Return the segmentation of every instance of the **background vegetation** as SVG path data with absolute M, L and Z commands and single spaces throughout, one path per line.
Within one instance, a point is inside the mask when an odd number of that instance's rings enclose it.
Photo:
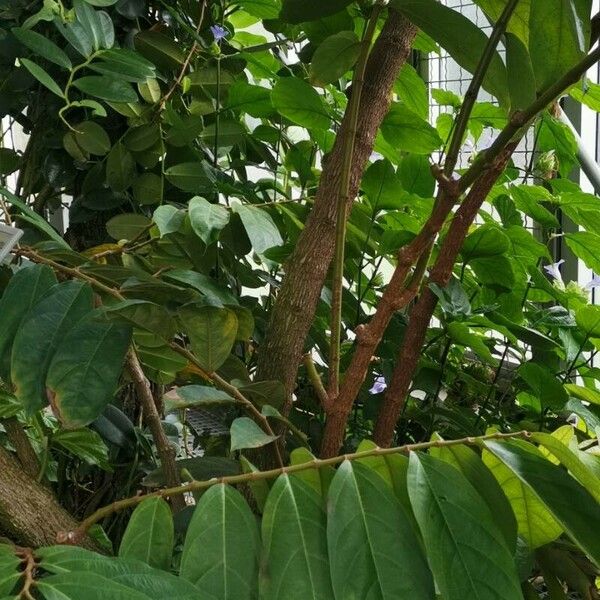
M 596 278 L 585 288 L 563 280 L 554 250 L 561 241 L 592 270 L 600 271 L 599 200 L 570 180 L 578 144 L 559 116 L 563 95 L 600 110 L 600 90 L 584 76 L 600 57 L 591 0 L 478 0 L 493 26 L 488 35 L 438 0 L 361 1 L 261 0 L 210 1 L 74 0 L 73 5 L 7 0 L 0 1 L 0 115 L 28 137 L 24 151 L 0 147 L 0 206 L 7 224 L 24 229 L 24 236 L 0 271 L 0 529 L 7 538 L 0 548 L 0 597 L 29 599 L 256 598 L 454 599 L 598 598 L 600 502 L 600 372 L 593 361 L 600 343 L 600 308 L 588 303 Z M 474 77 L 465 96 L 427 86 L 418 73 L 419 58 L 442 47 Z M 531 163 L 522 168 L 511 156 L 531 130 L 536 143 Z M 68 230 L 59 232 L 51 223 L 68 210 Z M 430 97 L 442 110 L 434 123 L 430 117 Z

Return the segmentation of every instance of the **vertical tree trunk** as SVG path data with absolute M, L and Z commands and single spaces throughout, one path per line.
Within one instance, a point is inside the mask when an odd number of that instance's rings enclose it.
M 305 341 L 311 326 L 320 294 L 334 253 L 337 210 L 343 160 L 344 141 L 349 129 L 347 114 L 343 121 L 333 149 L 324 166 L 314 206 L 304 229 L 286 266 L 286 273 L 273 308 L 264 341 L 259 350 L 257 379 L 277 379 L 284 383 L 287 401 L 284 413 L 289 412 L 298 367 L 303 354 Z M 378 129 L 390 106 L 393 85 L 409 54 L 417 30 L 411 23 L 397 12 L 390 10 L 388 18 L 372 50 L 367 67 L 359 111 L 349 193 L 349 205 L 355 199 L 368 160 L 371 154 Z

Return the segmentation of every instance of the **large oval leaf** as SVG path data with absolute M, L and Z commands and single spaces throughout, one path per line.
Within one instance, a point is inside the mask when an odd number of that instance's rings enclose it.
M 171 564 L 174 540 L 174 527 L 170 507 L 161 497 L 145 499 L 135 510 L 130 519 L 120 545 L 119 552 L 120 557 L 140 560 L 152 567 L 168 570 Z
M 24 323 L 16 335 L 12 351 L 11 368 L 11 375 L 15 388 L 15 394 L 30 414 L 46 405 L 45 380 L 53 355 L 69 330 L 93 308 L 93 295 L 90 287 L 80 282 L 72 281 L 55 286 L 53 292 L 34 306 L 25 317 Z
M 280 15 L 281 19 L 289 23 L 298 23 L 320 19 L 334 14 L 340 11 L 353 2 L 350 0 L 330 0 L 326 1 L 316 0 L 283 0 L 282 9 Z
M 190 200 L 188 209 L 191 226 L 195 233 L 208 245 L 217 240 L 220 232 L 228 223 L 230 218 L 230 213 L 227 208 L 221 205 L 208 202 L 205 198 L 195 197 Z
M 303 80 L 296 77 L 285 77 L 279 79 L 272 90 L 271 97 L 273 105 L 281 115 L 301 126 L 313 129 L 328 129 L 330 121 L 324 102 L 315 89 Z
M 181 563 L 180 576 L 192 582 L 199 588 L 220 600 L 252 600 L 257 599 L 259 551 L 260 544 L 258 527 L 254 516 L 240 493 L 230 486 L 220 484 L 212 487 L 203 494 L 195 510 L 186 536 Z
M 72 328 L 60 342 L 49 366 L 46 383 L 46 392 L 55 414 L 65 428 L 71 429 L 86 426 L 100 416 L 106 406 L 112 399 L 117 388 L 125 356 L 131 337 L 131 329 L 126 326 L 86 318 Z
M 410 458 L 408 477 L 410 499 L 423 536 L 429 563 L 442 596 L 446 600 L 463 600 L 467 598 L 481 600 L 523 600 L 513 559 L 500 530 L 493 521 L 489 508 L 464 476 L 451 465 L 429 455 L 413 453 Z
M 500 459 L 493 454 L 484 450 L 482 457 L 485 464 L 497 480 L 508 500 L 516 517 L 519 536 L 523 539 L 532 550 L 549 543 L 559 537 L 563 530 L 542 502 L 519 479 Z
M 600 538 L 597 534 L 600 529 L 600 505 L 593 496 L 563 469 L 547 460 L 537 451 L 525 444 L 489 441 L 485 443 L 488 450 L 501 460 L 538 499 L 544 503 L 569 534 L 588 554 L 595 563 L 600 567 Z
M 0 301 L 0 376 L 7 381 L 10 377 L 10 356 L 14 338 L 24 316 L 57 281 L 52 270 L 46 265 L 34 265 L 33 266 L 19 270 L 11 279 Z
M 276 481 L 268 497 L 264 510 L 262 526 L 262 533 L 264 548 L 265 574 L 262 580 L 261 597 L 270 600 L 330 600 L 333 594 L 331 584 L 327 551 L 326 528 L 326 517 L 321 496 L 305 482 L 294 476 L 282 475 Z
M 468 447 L 455 445 L 431 449 L 430 454 L 447 462 L 459 470 L 480 494 L 488 506 L 496 524 L 503 534 L 508 548 L 512 550 L 516 548 L 517 540 L 517 522 L 510 504 L 500 485 L 475 451 Z
M 342 31 L 328 37 L 319 45 L 312 58 L 310 76 L 311 84 L 319 86 L 324 86 L 335 81 L 341 77 L 354 66 L 360 54 L 361 46 L 361 42 L 353 31 Z
M 327 530 L 332 582 L 336 599 L 343 600 L 350 598 L 379 600 L 397 598 L 432 600 L 435 596 L 432 578 L 418 541 L 408 518 L 390 489 L 379 475 L 364 465 L 346 461 L 339 468 L 331 484 L 328 497 L 328 521 Z
M 194 352 L 202 367 L 211 373 L 217 370 L 225 361 L 230 353 L 236 338 L 238 323 L 235 313 L 228 309 L 211 306 L 199 306 L 189 305 L 181 308 L 179 312 L 179 316 L 185 330 L 189 337 Z

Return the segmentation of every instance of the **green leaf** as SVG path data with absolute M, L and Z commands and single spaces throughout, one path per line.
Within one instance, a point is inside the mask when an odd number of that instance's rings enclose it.
M 56 27 L 63 36 L 71 45 L 78 52 L 86 59 L 91 55 L 93 50 L 92 46 L 92 42 L 83 26 L 78 21 L 63 23 L 57 16 L 54 21 Z
M 260 255 L 270 248 L 283 245 L 283 240 L 277 228 L 270 215 L 263 209 L 247 205 L 235 204 L 232 209 L 239 215 L 255 252 Z
M 541 432 L 534 432 L 531 436 L 532 441 L 536 442 L 542 446 L 558 459 L 562 465 L 568 469 L 571 474 L 596 500 L 600 505 L 600 480 L 588 468 L 569 447 L 554 435 Z
M 496 524 L 503 535 L 507 546 L 511 550 L 516 549 L 517 539 L 517 522 L 509 502 L 502 489 L 492 474 L 475 451 L 467 446 L 455 445 L 436 448 L 432 448 L 429 453 L 434 457 L 443 460 L 458 469 L 478 492 L 487 505 Z
M 511 102 L 511 110 L 523 110 L 530 106 L 536 99 L 536 88 L 535 77 L 530 55 L 525 43 L 514 34 L 507 32 L 505 45 L 506 47 L 506 61 Z M 524 6 L 529 3 L 521 1 L 517 7 Z
M 107 231 L 112 238 L 116 240 L 133 240 L 151 225 L 151 222 L 145 215 L 133 213 L 126 213 L 117 215 L 109 220 L 106 224 Z
M 512 555 L 499 528 L 494 521 L 487 505 L 461 472 L 450 465 L 430 455 L 411 453 L 408 477 L 409 493 L 414 512 L 422 534 L 429 561 L 439 590 L 445 600 L 462 600 L 475 597 L 479 600 L 523 600 Z
M 585 305 L 576 310 L 575 315 L 576 323 L 588 337 L 600 338 L 600 306 L 590 305 Z
M 221 367 L 229 355 L 236 338 L 238 323 L 235 313 L 229 309 L 210 306 L 186 305 L 179 310 L 178 315 L 185 331 L 189 337 L 191 345 L 195 355 L 203 369 L 211 373 Z
M 282 115 L 298 125 L 311 129 L 328 130 L 330 121 L 324 101 L 314 88 L 303 80 L 296 77 L 281 77 L 276 83 L 271 92 L 271 98 L 274 108 Z
M 447 325 L 448 334 L 454 343 L 471 348 L 483 362 L 487 363 L 493 366 L 497 364 L 497 362 L 492 355 L 490 350 L 481 336 L 472 332 L 467 324 L 457 321 L 453 321 Z
M 134 39 L 135 48 L 138 52 L 157 66 L 168 70 L 176 68 L 184 63 L 186 57 L 181 47 L 172 39 L 166 35 L 157 31 L 147 29 L 137 34 Z
M 145 172 L 135 179 L 132 184 L 132 189 L 135 200 L 142 205 L 153 205 L 160 204 L 163 200 L 163 181 L 162 177 L 154 173 L 149 172 Z M 181 216 L 183 221 L 184 214 L 181 210 L 177 212 Z M 165 205 L 158 208 L 164 208 L 170 205 Z
M 331 467 L 320 467 L 322 468 L 307 469 L 294 473 L 294 477 L 302 480 L 323 498 L 326 496 L 331 482 L 335 474 L 335 470 Z M 316 457 L 306 448 L 301 447 L 293 449 L 290 455 L 290 465 L 302 464 L 316 460 Z
M 100 435 L 96 431 L 86 428 L 72 431 L 58 431 L 53 433 L 51 440 L 52 444 L 59 446 L 91 465 L 97 465 L 104 470 L 111 471 L 112 469 L 108 459 L 108 448 Z
M 108 317 L 116 319 L 134 326 L 136 328 L 154 333 L 164 340 L 170 341 L 175 333 L 175 324 L 164 306 L 150 302 L 141 300 L 125 300 L 106 307 L 105 310 Z
M 134 51 L 123 48 L 113 48 L 103 51 L 99 58 L 90 64 L 89 68 L 103 74 L 110 75 L 130 82 L 143 83 L 156 76 L 156 70 L 153 64 Z
M 163 398 L 166 412 L 187 408 L 197 407 L 204 408 L 210 408 L 216 406 L 226 406 L 239 403 L 225 392 L 213 387 L 198 385 L 185 385 L 187 386 L 176 387 L 168 392 Z
M 488 257 L 503 254 L 509 250 L 510 246 L 509 240 L 500 227 L 492 224 L 486 224 L 476 228 L 465 240 L 461 252 L 465 262 L 475 258 Z
M 21 157 L 16 151 L 9 148 L 0 148 L 0 176 L 4 176 L 9 175 L 14 172 L 18 169 L 21 161 Z
M 298 23 L 317 20 L 334 14 L 342 10 L 347 6 L 352 3 L 352 0 L 329 0 L 325 3 L 320 0 L 283 0 L 281 13 L 279 15 L 282 20 L 289 23 Z
M 261 597 L 270 600 L 285 598 L 291 600 L 330 600 L 333 596 L 329 571 L 329 562 L 327 554 L 326 519 L 322 498 L 306 483 L 295 476 L 281 475 L 275 482 L 268 497 L 264 510 L 262 524 L 263 553 L 265 568 L 261 589 Z
M 236 0 L 231 4 L 239 6 L 248 14 L 261 19 L 277 19 L 281 8 L 281 0 Z
M 97 418 L 114 396 L 122 370 L 125 356 L 130 342 L 131 330 L 119 324 L 113 324 L 87 318 L 70 329 L 60 342 L 49 366 L 46 384 L 46 392 L 53 410 L 64 428 L 73 429 L 87 425 Z
M 125 147 L 123 143 L 119 142 L 113 146 L 108 156 L 106 166 L 106 172 L 107 182 L 113 191 L 117 192 L 122 192 L 129 188 L 136 174 L 135 160 L 131 154 Z
M 432 578 L 419 542 L 408 518 L 390 488 L 378 474 L 362 464 L 345 461 L 338 469 L 331 485 L 328 496 L 328 515 L 327 534 L 333 587 L 336 598 L 370 598 L 374 599 L 403 598 L 430 600 L 435 597 Z
M 426 83 L 413 66 L 407 63 L 402 68 L 395 84 L 394 89 L 402 102 L 408 109 L 423 119 L 427 119 L 429 114 L 429 110 L 428 91 Z
M 600 565 L 600 539 L 595 533 L 600 530 L 600 505 L 589 492 L 576 481 L 563 469 L 547 460 L 543 456 L 526 445 L 509 442 L 489 441 L 485 443 L 486 448 L 501 460 L 535 496 L 538 500 L 544 503 L 572 538 L 588 555 L 596 565 Z
M 230 213 L 227 208 L 221 205 L 208 202 L 206 199 L 196 196 L 189 201 L 188 209 L 191 225 L 194 231 L 204 242 L 207 246 L 216 241 L 221 230 L 229 223 Z
M 230 87 L 229 87 L 226 106 L 229 110 L 240 111 L 257 118 L 267 117 L 273 113 L 273 107 L 271 101 L 271 93 L 269 89 L 255 85 L 251 85 L 244 81 L 237 81 Z
M 27 268 L 23 268 L 16 272 L 11 279 L 0 300 L 0 377 L 6 381 L 10 381 L 10 357 L 15 336 L 24 317 L 30 310 L 48 291 L 57 281 L 53 271 L 47 265 L 33 265 Z
M 538 91 L 543 90 L 554 83 L 585 56 L 589 46 L 591 23 L 591 0 L 547 0 L 542 3 L 531 1 L 529 48 Z
M 86 121 L 77 125 L 74 135 L 77 145 L 90 154 L 102 156 L 108 153 L 111 147 L 110 138 L 104 129 L 98 124 L 92 121 Z
M 12 546 L 1 544 L 0 547 L 0 597 L 7 596 L 13 592 L 18 582 L 22 577 L 22 572 L 20 568 L 21 564 L 21 559 L 15 554 L 15 550 Z
M 89 286 L 80 282 L 70 281 L 58 285 L 29 311 L 15 337 L 12 352 L 11 375 L 15 388 L 15 394 L 23 404 L 29 415 L 46 405 L 47 401 L 45 382 L 49 367 L 55 352 L 71 328 L 93 309 L 93 293 Z
M 568 394 L 575 397 L 588 403 L 593 404 L 600 406 L 600 391 L 593 389 L 588 388 L 574 384 L 565 384 L 564 387 Z
M 230 486 L 220 484 L 211 487 L 203 494 L 194 512 L 186 537 L 181 560 L 181 577 L 193 582 L 199 589 L 219 599 L 253 600 L 257 598 L 258 570 L 260 542 L 258 527 L 254 516 L 241 494 Z
M 597 112 L 600 112 L 600 85 L 590 81 L 585 78 L 584 77 L 583 84 L 579 84 L 571 88 L 569 92 L 572 98 L 585 105 Z
M 168 181 L 180 189 L 187 192 L 195 193 L 212 192 L 215 188 L 215 175 L 208 164 L 204 161 L 200 162 L 183 163 L 170 167 L 165 171 L 165 175 Z
M 391 144 L 398 150 L 419 154 L 428 154 L 439 148 L 443 143 L 436 129 L 423 119 L 400 104 L 394 104 L 382 123 L 381 130 L 385 140 Z
M 123 103 L 132 103 L 136 102 L 138 98 L 136 93 L 129 83 L 123 81 L 109 76 L 84 76 L 74 81 L 73 85 L 85 94 L 99 98 L 110 102 Z
M 310 70 L 310 81 L 312 85 L 323 87 L 328 84 L 336 81 L 352 68 L 358 59 L 361 51 L 361 43 L 356 34 L 352 31 L 341 31 L 326 38 L 317 48 L 312 58 Z
M 560 536 L 563 530 L 543 503 L 519 479 L 502 461 L 493 454 L 485 450 L 482 455 L 484 463 L 492 473 L 503 490 L 511 505 L 517 521 L 519 535 L 527 544 L 530 549 L 534 550 L 551 542 Z
M 78 24 L 83 28 L 87 37 L 91 42 L 93 49 L 97 51 L 103 49 L 111 48 L 114 43 L 114 30 L 112 21 L 108 15 L 102 11 L 97 11 L 86 2 L 82 0 L 74 0 L 73 4 L 74 6 Z
M 20 27 L 16 27 L 11 29 L 12 34 L 24 45 L 35 53 L 51 62 L 67 69 L 71 69 L 72 64 L 66 53 L 62 50 L 53 42 L 44 36 L 29 29 L 25 29 Z
M 140 560 L 152 567 L 169 571 L 171 565 L 174 542 L 174 526 L 170 507 L 161 497 L 145 499 L 135 510 L 130 519 L 122 539 L 119 550 L 119 557 Z
M 231 440 L 230 451 L 233 452 L 237 450 L 252 448 L 258 448 L 271 443 L 277 439 L 277 436 L 269 435 L 264 432 L 253 420 L 247 417 L 239 417 L 234 420 L 230 429 Z
M 568 233 L 564 235 L 565 240 L 567 245 L 577 257 L 581 259 L 588 267 L 596 272 L 600 272 L 600 236 L 591 232 L 583 231 L 579 231 L 574 233 Z
M 171 205 L 162 205 L 155 210 L 153 216 L 153 220 L 158 228 L 161 237 L 179 231 L 185 220 L 185 212 Z
M 63 92 L 59 86 L 45 70 L 35 63 L 25 58 L 20 58 L 19 61 L 31 74 L 37 80 L 49 90 L 59 97 L 64 98 Z
M 464 15 L 442 4 L 436 0 L 392 0 L 391 5 L 406 16 L 411 21 L 447 50 L 454 60 L 462 67 L 471 73 L 475 71 L 486 46 L 488 39 L 484 32 Z M 508 80 L 505 66 L 498 52 L 494 52 L 491 62 L 483 82 L 483 88 L 497 98 L 502 106 L 509 106 Z
M 517 370 L 518 374 L 527 384 L 542 403 L 543 407 L 549 407 L 555 410 L 561 410 L 569 398 L 563 386 L 550 370 L 537 363 L 528 362 L 521 365 Z
M 368 197 L 374 213 L 380 210 L 388 210 L 398 209 L 403 203 L 403 186 L 391 163 L 387 159 L 382 159 L 371 164 L 366 171 L 362 180 L 361 185 L 363 190 Z

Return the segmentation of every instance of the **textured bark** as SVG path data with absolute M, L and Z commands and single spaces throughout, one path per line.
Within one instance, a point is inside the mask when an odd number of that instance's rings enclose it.
M 388 386 L 374 431 L 374 440 L 381 447 L 389 447 L 393 441 L 396 424 L 405 403 L 410 386 L 419 361 L 429 325 L 438 299 L 427 285 L 411 313 L 394 372 Z M 482 204 L 504 169 L 516 147 L 517 142 L 511 142 L 496 159 L 492 167 L 485 171 L 476 182 L 456 213 L 441 246 L 439 254 L 430 274 L 429 281 L 443 287 L 447 285 L 451 277 L 456 260 L 470 227 L 475 219 Z
M 78 522 L 60 506 L 50 491 L 25 473 L 22 467 L 12 455 L 0 447 L 0 529 L 13 541 L 23 546 L 36 547 L 56 544 L 61 534 L 78 529 Z M 79 544 L 93 550 L 98 550 L 90 538 L 84 537 Z
M 15 450 L 18 458 L 26 474 L 35 478 L 40 473 L 40 464 L 36 454 L 23 427 L 14 416 L 3 421 L 3 425 L 5 429 L 8 438 Z
M 274 305 L 264 341 L 259 350 L 257 378 L 262 380 L 275 379 L 283 382 L 288 400 L 284 412 L 289 412 L 298 367 L 304 352 L 304 344 L 313 320 L 318 300 L 334 253 L 336 220 L 344 150 L 344 139 L 348 133 L 349 121 L 347 114 L 343 121 L 333 149 L 325 163 L 313 209 L 286 268 L 286 273 Z M 356 195 L 368 160 L 371 154 L 378 129 L 389 108 L 392 88 L 400 70 L 409 55 L 416 30 L 413 24 L 391 9 L 387 21 L 372 49 L 367 67 L 359 112 L 348 199 L 350 206 Z
M 372 358 L 395 312 L 408 305 L 417 293 L 428 262 L 431 246 L 453 207 L 458 195 L 457 190 L 443 190 L 440 193 L 430 217 L 416 237 L 398 252 L 397 265 L 390 281 L 377 305 L 377 309 L 369 323 L 359 326 L 356 331 L 356 347 L 337 398 L 330 398 L 326 405 L 327 417 L 321 450 L 321 457 L 326 458 L 337 454 L 344 440 L 347 421 L 352 409 L 354 402 L 367 375 Z M 410 271 L 418 260 L 417 267 L 410 278 Z

